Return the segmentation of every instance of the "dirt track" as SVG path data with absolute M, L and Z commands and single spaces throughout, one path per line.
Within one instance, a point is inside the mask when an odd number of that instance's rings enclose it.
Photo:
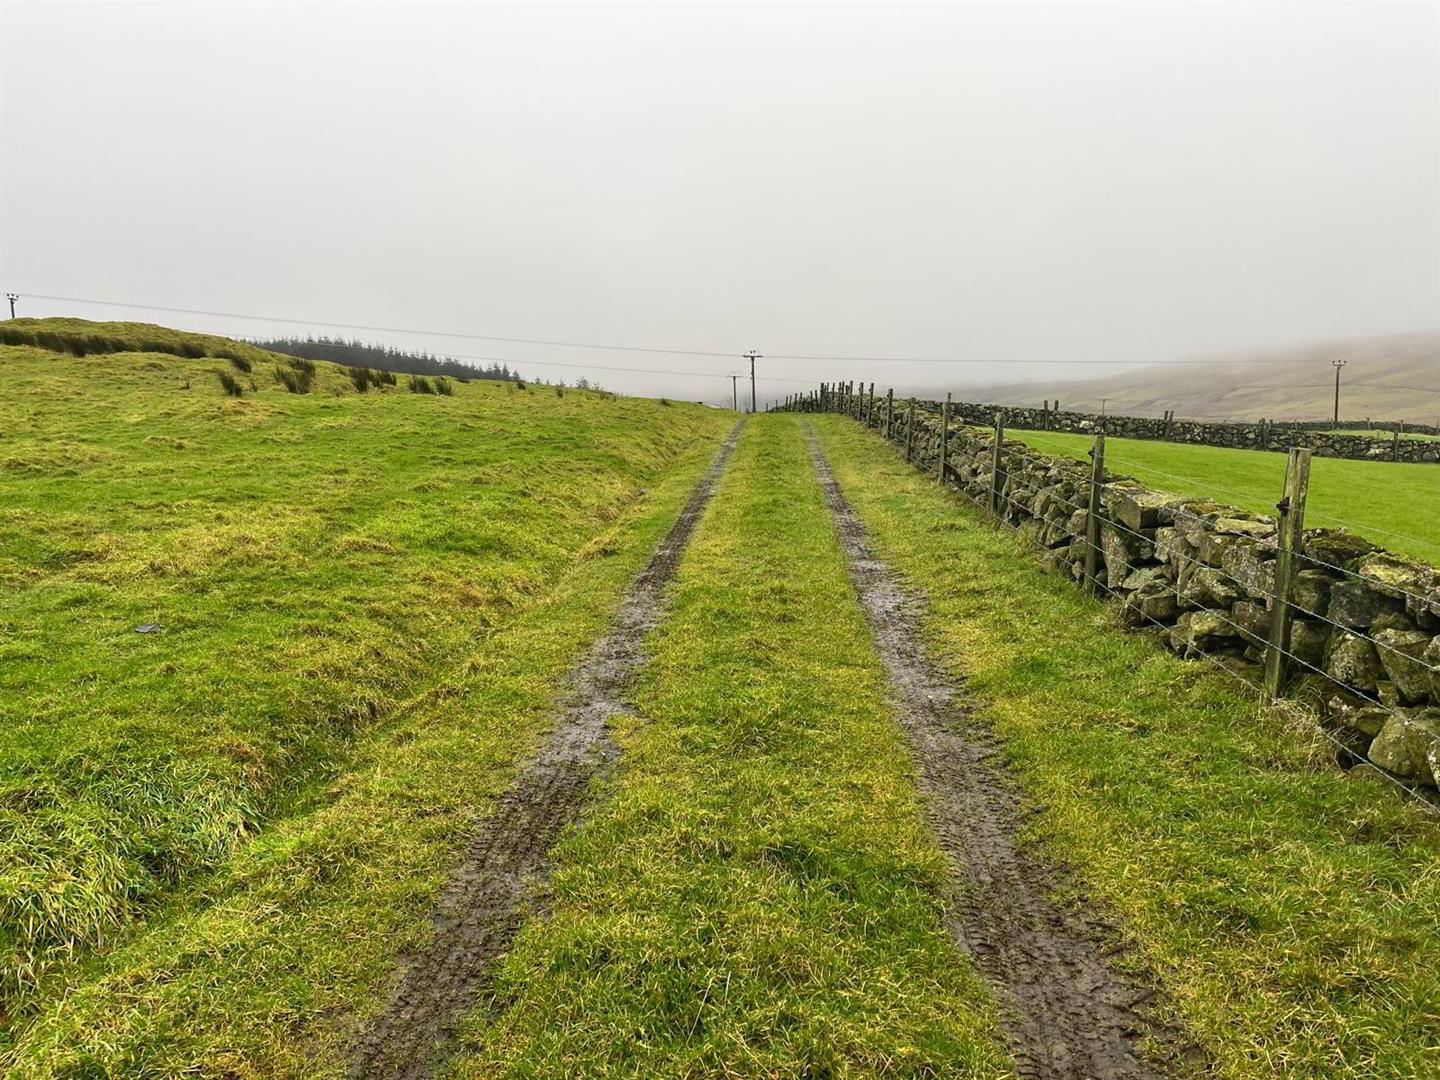
M 689 539 L 715 489 L 739 437 L 742 423 L 731 432 L 670 530 L 631 587 L 609 629 L 569 678 L 572 690 L 543 749 L 522 772 L 475 834 L 467 853 L 438 899 L 432 941 L 421 952 L 402 958 L 390 1003 L 357 1043 L 350 1075 L 358 1080 L 421 1080 L 432 1075 L 448 1055 L 455 1025 L 479 999 L 492 966 L 508 950 L 549 870 L 548 852 L 564 828 L 578 816 L 589 783 L 618 753 L 608 734 L 608 717 L 627 710 L 623 692 L 644 659 L 643 638 L 663 615 L 664 589 L 673 577 Z
M 850 564 L 850 572 L 888 674 L 898 714 L 915 754 L 932 824 L 953 864 L 958 883 L 948 929 L 999 991 L 1020 1075 L 1037 1080 L 1148 1080 L 1164 1074 L 1141 1054 L 1140 1043 L 1147 1036 L 1173 1046 L 1174 1035 L 1146 1016 L 1146 1004 L 1154 999 L 1154 987 L 1114 969 L 1107 959 L 1107 931 L 1099 919 L 1050 899 L 1064 880 L 1063 872 L 1025 849 L 1018 837 L 1022 814 L 1018 792 L 999 761 L 999 739 L 969 716 L 953 684 L 927 657 L 917 615 L 920 603 L 870 550 L 864 527 L 848 504 L 813 433 L 809 437 L 810 451 Z

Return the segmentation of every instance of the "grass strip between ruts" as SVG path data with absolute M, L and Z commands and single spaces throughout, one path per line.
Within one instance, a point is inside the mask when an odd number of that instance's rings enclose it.
M 558 847 L 550 914 L 529 924 L 502 968 L 493 1001 L 473 1017 L 454 1074 L 463 1077 L 1001 1077 L 1011 1070 L 997 1039 L 989 992 L 941 926 L 947 869 L 937 843 L 924 824 L 910 756 L 886 702 L 886 683 L 798 427 L 759 418 L 746 436 L 681 568 L 671 613 L 649 640 L 652 659 L 635 692 L 636 714 L 614 719 L 625 756 L 584 823 Z

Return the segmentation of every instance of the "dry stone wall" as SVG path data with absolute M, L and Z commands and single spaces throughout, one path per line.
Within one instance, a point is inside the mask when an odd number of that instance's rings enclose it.
M 1253 424 L 1209 422 L 1084 413 L 955 402 L 951 404 L 951 416 L 962 422 L 990 427 L 998 414 L 1003 413 L 1010 428 L 1091 434 L 1103 430 L 1107 436 L 1188 443 L 1243 449 L 1280 450 L 1304 446 L 1320 456 L 1344 458 L 1422 463 L 1440 463 L 1440 442 L 1390 437 L 1381 439 L 1328 432 L 1320 429 L 1334 425 L 1317 422 L 1300 424 L 1265 422 Z M 916 405 L 928 413 L 939 414 L 939 402 L 925 401 Z M 1417 432 L 1434 430 L 1417 424 L 1407 429 Z
M 1390 553 L 1345 530 L 1314 529 L 1304 532 L 1292 596 L 1291 679 L 1285 694 L 1309 704 L 1336 747 L 1337 763 L 1346 768 L 1379 769 L 1409 785 L 1434 788 L 1440 780 L 1440 569 Z M 1246 681 L 1261 686 L 1276 581 L 1277 521 L 1225 505 L 1151 489 L 1130 477 L 1109 475 L 1100 490 L 1097 584 L 1119 601 L 1122 620 L 1132 628 L 1152 631 L 1179 655 L 1207 657 Z M 1090 465 L 1039 454 L 1018 440 L 1004 438 L 997 474 L 993 432 L 952 423 L 947 442 L 945 481 L 987 507 L 994 492 L 1001 517 L 1035 544 L 1048 564 L 1081 585 L 1085 583 Z M 887 433 L 883 400 L 872 414 L 851 407 L 850 414 L 889 435 L 920 469 L 939 475 L 940 418 L 917 408 L 913 429 L 907 426 L 907 410 L 898 403 Z M 818 404 L 810 399 L 788 407 L 809 412 Z

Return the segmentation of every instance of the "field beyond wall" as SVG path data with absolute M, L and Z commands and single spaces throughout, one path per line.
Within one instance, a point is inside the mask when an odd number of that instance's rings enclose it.
M 1433 564 L 1440 564 L 1440 469 L 1434 465 L 1348 460 L 1315 456 L 1312 461 L 1306 520 L 1308 528 L 1345 528 L 1367 537 L 1379 546 Z M 1106 438 L 1107 470 L 1112 474 L 1132 475 L 1150 488 L 1175 494 L 1209 499 L 1257 513 L 1273 514 L 1283 492 L 1286 454 L 1134 439 Z M 1094 438 L 1079 434 L 1013 429 L 1007 434 L 1042 453 L 1087 459 Z

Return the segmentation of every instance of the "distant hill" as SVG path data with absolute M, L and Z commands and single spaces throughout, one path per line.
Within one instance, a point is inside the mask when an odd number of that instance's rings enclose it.
M 1100 412 L 1100 398 L 1107 398 L 1106 411 L 1134 415 L 1159 415 L 1169 409 L 1186 418 L 1252 420 L 1264 417 L 1279 420 L 1327 419 L 1333 412 L 1334 358 L 1348 361 L 1342 373 L 1341 420 L 1403 420 L 1431 424 L 1440 423 L 1440 332 L 1422 332 L 1280 350 L 1217 356 L 1216 361 L 1250 360 L 1254 363 L 1155 365 L 1115 376 L 1061 383 L 1012 384 L 966 391 L 964 397 L 989 403 L 1038 406 L 1047 398 L 1060 397 L 1062 409 Z

